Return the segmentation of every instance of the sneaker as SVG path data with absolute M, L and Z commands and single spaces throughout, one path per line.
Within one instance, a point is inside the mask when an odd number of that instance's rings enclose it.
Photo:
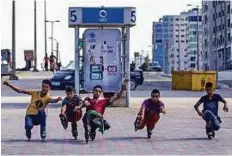
M 152 130 L 148 130 L 147 128 L 147 138 L 150 139 L 152 134 Z
M 60 114 L 59 116 L 61 121 L 61 123 L 64 129 L 67 129 L 68 125 L 68 122 L 65 115 L 64 114 Z
M 26 130 L 26 136 L 28 139 L 29 141 L 31 138 L 31 130 Z

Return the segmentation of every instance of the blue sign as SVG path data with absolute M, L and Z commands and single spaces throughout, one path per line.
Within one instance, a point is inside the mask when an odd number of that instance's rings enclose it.
M 94 23 L 92 24 L 99 23 L 115 23 L 119 24 L 120 23 L 124 23 L 124 9 L 122 8 L 83 8 L 82 11 L 82 17 L 83 23 Z

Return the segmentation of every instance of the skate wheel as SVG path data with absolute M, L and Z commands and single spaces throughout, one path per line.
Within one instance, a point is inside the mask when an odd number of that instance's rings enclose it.
M 208 139 L 211 140 L 212 138 L 212 136 L 210 135 L 208 135 Z
M 42 142 L 45 142 L 45 138 L 42 138 Z
M 213 139 L 215 136 L 215 132 L 213 130 L 212 135 Z
M 77 140 L 77 137 L 74 137 L 74 140 Z
M 88 144 L 88 140 L 86 140 L 86 144 Z

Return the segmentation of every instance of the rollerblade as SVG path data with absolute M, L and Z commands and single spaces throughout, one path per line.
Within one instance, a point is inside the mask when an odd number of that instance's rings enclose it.
M 78 132 L 77 130 L 73 131 L 72 130 L 72 134 L 75 140 L 77 140 Z
M 41 135 L 42 142 L 45 142 L 46 134 L 46 130 L 44 129 L 42 129 L 41 132 L 40 136 Z
M 139 128 L 141 124 L 141 117 L 139 116 L 138 115 L 134 123 L 135 131 L 139 130 Z
M 147 138 L 150 139 L 152 134 L 152 130 L 147 129 Z
M 66 116 L 64 114 L 60 114 L 59 117 L 60 117 L 61 123 L 64 129 L 67 129 L 68 125 L 68 122 Z
M 90 131 L 91 127 L 88 125 L 85 130 L 85 134 L 86 144 L 88 144 L 89 139 L 90 135 Z
M 31 130 L 26 130 L 26 136 L 28 139 L 29 142 L 31 139 Z
M 210 138 L 210 140 L 215 137 L 215 132 L 210 125 L 207 125 L 206 128 L 206 133 L 208 137 L 209 140 Z
M 96 135 L 96 130 L 95 129 L 91 129 L 90 133 L 90 137 L 92 141 L 95 139 Z

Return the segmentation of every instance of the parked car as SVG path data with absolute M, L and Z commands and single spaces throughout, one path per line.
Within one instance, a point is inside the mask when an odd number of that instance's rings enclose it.
M 70 62 L 68 66 L 57 72 L 55 74 L 51 79 L 51 85 L 52 83 L 51 89 L 54 90 L 63 90 L 67 87 L 65 86 L 75 86 L 75 68 L 73 60 L 72 62 Z M 143 74 L 142 70 L 136 69 L 131 68 L 130 78 L 130 82 L 131 90 L 135 90 L 138 85 L 142 85 L 144 80 Z M 79 73 L 80 83 L 80 92 L 85 92 L 84 87 L 84 75 L 83 68 L 79 68 L 81 69 Z
M 148 70 L 149 71 L 162 71 L 162 67 L 160 66 L 159 62 L 155 61 L 151 63 L 149 63 Z

